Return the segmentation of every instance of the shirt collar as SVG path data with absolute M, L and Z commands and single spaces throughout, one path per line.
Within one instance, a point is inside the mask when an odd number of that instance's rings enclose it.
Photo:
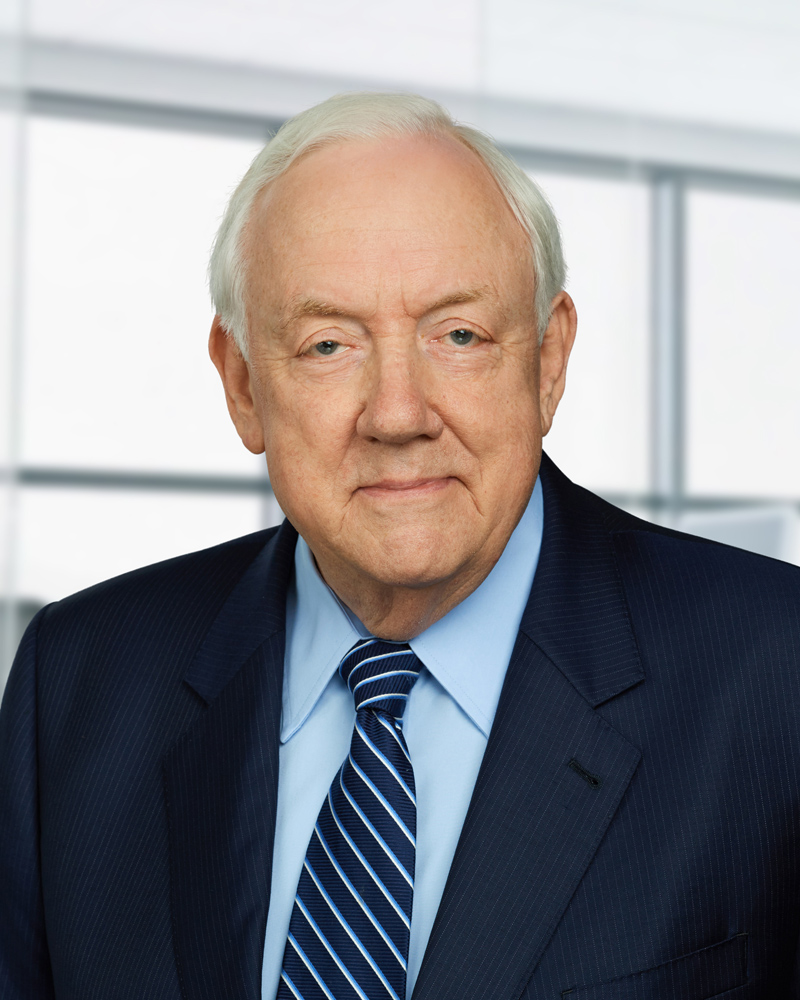
M 287 598 L 285 662 L 282 707 L 281 742 L 287 742 L 304 723 L 346 654 L 360 636 L 341 604 L 319 574 L 309 547 L 302 537 L 298 537 L 295 551 L 294 576 Z
M 543 530 L 543 499 L 539 479 L 522 517 L 494 568 L 475 591 L 411 642 L 412 650 L 483 734 L 488 737 L 507 668 L 537 566 Z M 287 624 L 281 741 L 285 743 L 304 723 L 336 671 L 341 659 L 358 639 L 369 634 L 354 614 L 344 607 L 319 574 L 307 543 L 299 536 L 295 553 L 295 574 L 287 599 Z
M 412 649 L 484 735 L 488 738 L 508 665 L 532 585 L 541 546 L 543 519 L 542 491 L 538 478 L 533 493 L 522 517 L 494 568 L 478 588 L 443 617 L 409 643 Z

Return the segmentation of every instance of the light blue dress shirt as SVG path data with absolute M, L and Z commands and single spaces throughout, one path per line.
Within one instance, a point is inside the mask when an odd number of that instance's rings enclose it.
M 543 526 L 542 490 L 538 479 L 530 501 L 498 562 L 479 588 L 409 644 L 424 666 L 407 702 L 403 725 L 415 775 L 417 799 L 417 850 L 406 998 L 411 995 L 437 911 L 490 732 L 505 675 L 538 562 Z M 262 1000 L 275 1000 L 295 894 L 308 844 L 322 802 L 349 749 L 355 714 L 353 697 L 337 672 L 339 662 L 358 639 L 368 635 L 361 622 L 341 604 L 319 575 L 307 543 L 297 539 L 294 580 L 288 596 L 277 815 L 270 900 L 262 974 Z

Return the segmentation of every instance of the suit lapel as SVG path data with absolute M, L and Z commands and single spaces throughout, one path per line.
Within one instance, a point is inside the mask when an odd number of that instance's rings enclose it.
M 616 567 L 610 534 L 603 520 L 604 503 L 569 483 L 545 457 L 540 471 L 544 493 L 545 531 L 535 580 L 505 680 L 490 738 L 414 993 L 414 1000 L 453 1000 L 518 997 L 533 972 L 594 855 L 636 769 L 641 754 L 595 712 L 595 706 L 641 682 L 643 675 Z
M 637 765 L 640 753 L 593 711 L 596 706 L 643 680 L 600 501 L 571 484 L 544 458 L 541 472 L 545 503 L 545 531 L 536 578 L 507 674 L 495 721 L 415 990 L 415 1000 L 519 997 L 597 849 Z M 269 543 L 228 598 L 185 678 L 207 705 L 205 713 L 163 759 L 168 816 L 174 938 L 185 1000 L 216 1000 L 223 995 L 258 1000 L 271 871 L 277 791 L 285 605 L 296 535 L 287 523 Z
M 165 756 L 163 764 L 169 828 L 171 889 L 174 938 L 183 995 L 188 1000 L 217 1000 L 221 997 L 260 998 L 261 965 L 270 886 L 277 792 L 286 591 L 290 580 L 296 534 L 285 522 L 233 590 L 184 678 L 207 705 L 205 713 Z

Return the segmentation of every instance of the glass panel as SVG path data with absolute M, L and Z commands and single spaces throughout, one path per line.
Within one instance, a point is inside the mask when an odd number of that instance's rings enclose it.
M 519 99 L 690 121 L 795 131 L 800 124 L 800 102 L 786 98 L 800 90 L 800 62 L 797 58 L 800 6 L 791 0 L 733 3 L 728 0 L 478 0 L 408 0 L 404 3 L 387 0 L 299 0 L 269 4 L 256 0 L 139 0 L 127 3 L 98 0 L 32 0 L 31 17 L 34 33 L 63 40 L 297 70 L 313 75 L 334 74 L 344 80 L 393 81 L 404 86 L 476 89 Z M 635 121 L 631 121 L 631 158 L 639 158 Z
M 800 61 L 797 57 L 800 5 L 782 0 L 761 3 L 718 0 L 536 0 L 494 0 L 486 5 L 484 33 L 485 86 L 490 92 L 537 102 L 613 110 L 625 114 L 661 117 L 680 121 L 793 131 L 800 127 L 800 102 L 786 97 L 800 92 Z M 631 119 L 631 159 L 641 158 L 635 119 Z
M 787 497 L 800 498 L 800 393 L 797 380 L 800 369 L 800 306 L 797 295 L 798 247 L 800 243 L 800 201 L 697 191 L 688 196 L 687 322 L 688 406 L 688 490 L 696 494 Z
M 35 0 L 31 3 L 33 28 L 36 33 L 76 41 L 292 69 L 316 74 L 336 74 L 348 79 L 393 80 L 407 85 L 476 86 L 479 72 L 478 34 L 481 14 L 478 0 L 406 0 L 402 3 L 370 0 L 294 0 L 290 3 L 265 3 L 260 0 L 139 0 L 135 3 L 110 3 L 99 0 Z
M 21 232 L 19 207 L 24 155 L 24 112 L 26 97 L 23 91 L 25 60 L 24 36 L 26 0 L 4 0 L 0 5 L 0 695 L 12 659 L 23 610 L 12 598 L 14 530 L 13 515 L 16 488 L 14 475 L 16 460 L 18 394 L 17 390 L 19 258 Z
M 27 217 L 22 452 L 25 464 L 260 474 L 264 463 L 244 450 L 229 420 L 219 379 L 207 356 L 206 344 L 212 313 L 205 282 L 208 253 L 226 199 L 257 150 L 252 142 L 182 133 L 41 118 L 31 120 Z
M 264 518 L 264 503 L 259 496 L 201 495 L 191 493 L 40 488 L 28 487 L 19 492 L 17 593 L 22 599 L 43 604 L 118 574 L 145 565 L 255 531 L 272 518 Z
M 568 371 L 566 392 L 544 447 L 565 473 L 587 487 L 603 491 L 644 491 L 648 484 L 648 452 L 649 267 L 649 191 L 643 183 L 590 179 L 537 172 L 535 176 L 551 199 L 560 222 L 569 272 L 567 287 L 576 304 L 579 319 L 577 339 Z
M 787 505 L 768 505 L 754 507 L 738 507 L 732 510 L 716 510 L 685 513 L 679 517 L 676 527 L 682 531 L 786 561 L 800 563 L 800 517 L 794 507 Z
M 10 598 L 13 564 L 14 531 L 13 516 L 16 487 L 14 476 L 16 461 L 19 399 L 17 369 L 19 353 L 19 311 L 18 306 L 20 282 L 19 251 L 21 232 L 19 207 L 23 172 L 24 144 L 24 97 L 21 89 L 23 45 L 20 31 L 22 23 L 22 4 L 11 2 L 5 5 L 3 27 L 6 36 L 1 36 L 0 81 L 0 694 L 3 689 L 15 646 L 19 608 Z
M 13 108 L 0 105 L 0 467 L 7 465 L 11 457 L 12 447 L 14 392 L 12 382 L 12 373 L 15 361 L 12 339 L 14 331 L 14 299 L 17 291 L 16 244 L 18 237 L 16 213 L 18 194 L 18 170 L 20 162 L 20 146 L 22 134 L 19 114 Z M 3 496 L 6 486 L 0 482 L 0 511 L 3 510 Z

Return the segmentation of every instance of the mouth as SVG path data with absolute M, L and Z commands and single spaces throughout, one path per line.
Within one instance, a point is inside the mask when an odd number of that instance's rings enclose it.
M 429 477 L 406 480 L 387 479 L 359 488 L 359 492 L 369 497 L 373 497 L 377 499 L 401 499 L 428 496 L 445 489 L 456 481 L 454 477 Z

